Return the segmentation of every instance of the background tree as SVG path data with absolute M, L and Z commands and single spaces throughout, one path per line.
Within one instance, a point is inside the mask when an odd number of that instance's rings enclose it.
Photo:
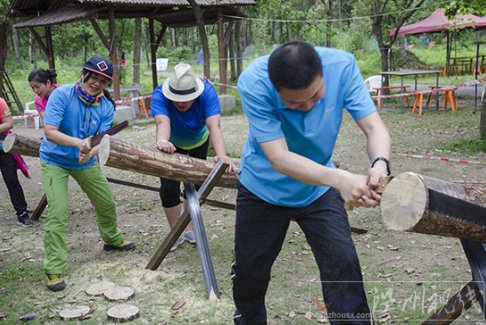
M 9 0 L 0 0 L 0 44 L 2 44 L 0 47 L 0 97 L 4 98 L 4 80 L 3 76 L 5 71 L 7 56 L 8 41 L 8 37 L 10 29 L 10 23 L 7 18 L 6 15 L 9 5 Z
M 397 41 L 399 30 L 416 11 L 423 5 L 426 0 L 398 0 L 394 1 L 384 0 L 371 0 L 371 13 L 373 17 L 372 24 L 372 31 L 376 39 L 379 49 L 381 57 L 381 65 L 382 71 L 389 71 L 389 64 L 390 50 L 396 41 Z M 389 28 L 396 28 L 394 35 L 389 37 Z M 388 87 L 388 78 L 386 78 L 384 83 Z
M 446 15 L 451 18 L 458 14 L 463 14 L 474 13 L 479 16 L 486 14 L 486 0 L 456 0 L 451 2 L 444 5 L 444 7 L 446 10 Z M 480 125 L 480 138 L 484 141 L 486 141 L 486 100 L 483 100 L 481 108 Z

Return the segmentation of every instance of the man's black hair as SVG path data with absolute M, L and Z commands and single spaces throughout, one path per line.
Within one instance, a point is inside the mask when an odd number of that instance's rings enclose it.
M 270 79 L 273 84 L 278 90 L 282 88 L 291 89 L 303 89 L 308 87 L 314 81 L 316 77 L 322 76 L 322 64 L 319 56 L 312 45 L 303 41 L 291 41 L 280 46 L 271 54 L 268 63 L 268 70 Z

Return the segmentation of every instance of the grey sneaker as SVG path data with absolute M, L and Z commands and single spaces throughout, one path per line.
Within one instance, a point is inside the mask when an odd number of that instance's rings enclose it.
M 182 235 L 182 238 L 186 241 L 192 244 L 196 244 L 196 240 L 195 235 L 193 230 L 189 231 L 184 231 Z
M 182 244 L 183 244 L 184 240 L 182 236 L 180 236 L 175 242 L 171 248 L 170 251 L 171 252 L 175 251 L 178 247 L 179 246 Z
M 32 227 L 34 223 L 33 222 L 30 218 L 28 212 L 24 210 L 22 213 L 17 216 L 17 224 L 23 227 Z

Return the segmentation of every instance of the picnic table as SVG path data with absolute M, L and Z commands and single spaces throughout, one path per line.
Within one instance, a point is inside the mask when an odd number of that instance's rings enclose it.
M 414 76 L 415 83 L 414 86 L 414 90 L 417 91 L 417 80 L 419 75 L 423 75 L 436 74 L 436 87 L 439 88 L 439 70 L 409 70 L 403 69 L 405 70 L 391 71 L 383 71 L 379 74 L 381 74 L 382 78 L 386 75 L 391 77 L 392 76 L 400 76 L 401 81 L 400 86 L 401 90 L 405 93 L 404 80 L 404 76 Z M 437 95 L 436 104 L 436 109 L 440 108 L 439 107 L 439 100 Z M 403 97 L 401 97 L 401 107 L 403 110 Z

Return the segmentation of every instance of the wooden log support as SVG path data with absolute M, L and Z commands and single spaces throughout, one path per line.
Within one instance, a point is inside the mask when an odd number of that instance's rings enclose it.
M 466 310 L 470 308 L 474 302 L 478 301 L 481 296 L 478 286 L 474 281 L 471 281 L 458 292 L 451 297 L 448 301 L 431 315 L 427 320 L 422 323 L 422 325 L 444 325 L 452 323 L 456 319 Z
M 176 224 L 171 230 L 165 239 L 147 265 L 146 268 L 152 270 L 156 270 L 160 265 L 170 250 L 170 249 L 177 239 L 182 233 L 190 221 L 190 215 L 186 208 L 179 218 Z M 205 200 L 218 181 L 224 173 L 227 167 L 221 159 L 211 171 L 197 192 L 199 200 Z
M 40 218 L 48 203 L 47 204 L 46 194 L 44 193 L 41 198 L 37 206 L 33 212 L 31 216 L 31 219 L 35 221 L 38 221 Z
M 131 187 L 136 188 L 143 189 L 159 193 L 159 188 L 151 186 L 135 183 L 122 180 L 115 179 L 113 178 L 107 177 L 107 179 L 110 183 L 122 185 Z M 236 208 L 235 204 L 220 201 L 209 199 L 204 199 L 206 200 L 200 202 L 201 204 L 205 203 L 208 205 L 235 211 L 237 209 Z M 183 195 L 181 192 L 181 197 L 183 197 Z
M 106 135 L 101 141 L 99 157 L 100 163 L 112 167 L 158 177 L 165 178 L 182 182 L 187 182 L 197 184 L 202 184 L 215 165 L 213 162 L 179 154 L 169 154 L 159 151 L 154 147 L 150 147 L 138 145 Z M 236 189 L 238 180 L 236 174 L 225 173 L 216 186 Z
M 486 242 L 486 191 L 486 184 L 465 184 L 453 183 L 413 173 L 403 173 L 393 179 L 385 189 L 381 201 L 381 212 L 385 225 L 390 229 L 402 231 L 413 232 L 475 240 L 482 242 Z

